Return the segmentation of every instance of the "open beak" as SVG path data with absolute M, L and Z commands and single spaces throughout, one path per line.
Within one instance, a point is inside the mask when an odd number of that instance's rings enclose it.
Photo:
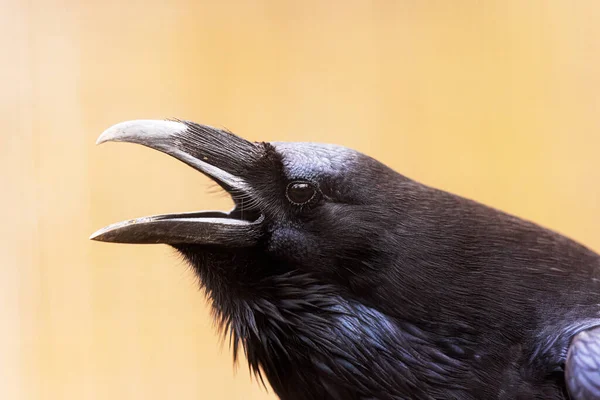
M 243 176 L 263 155 L 264 150 L 262 146 L 245 140 L 227 131 L 184 121 L 136 120 L 119 123 L 106 130 L 97 140 L 97 144 L 111 141 L 137 143 L 166 153 L 189 165 L 208 176 L 235 197 L 252 195 L 250 186 Z M 228 247 L 247 247 L 255 245 L 261 236 L 261 227 L 264 217 L 258 210 L 241 210 L 236 201 L 236 206 L 230 213 L 214 211 L 168 214 L 144 217 L 112 224 L 92 234 L 90 239 L 100 241 L 122 243 L 147 244 L 161 243 L 170 244 L 195 244 Z

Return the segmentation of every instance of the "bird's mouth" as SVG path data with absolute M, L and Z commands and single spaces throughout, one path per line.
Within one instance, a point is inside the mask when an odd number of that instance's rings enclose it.
M 184 121 L 169 121 L 137 120 L 120 123 L 106 130 L 97 140 L 98 144 L 110 141 L 137 143 L 160 151 L 170 155 L 198 170 L 212 179 L 227 191 L 233 198 L 236 205 L 231 212 L 209 211 L 157 215 L 133 219 L 116 223 L 101 229 L 91 235 L 90 239 L 100 241 L 120 243 L 147 244 L 163 243 L 170 244 L 194 244 L 224 247 L 247 247 L 256 244 L 261 234 L 264 217 L 258 208 L 243 208 L 241 202 L 237 199 L 251 196 L 251 188 L 244 177 L 256 162 L 260 161 L 264 152 L 264 147 L 241 138 L 229 132 L 206 126 Z

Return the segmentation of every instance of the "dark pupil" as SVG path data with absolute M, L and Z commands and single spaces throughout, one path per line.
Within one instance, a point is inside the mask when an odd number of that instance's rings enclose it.
M 313 197 L 315 192 L 313 187 L 308 183 L 292 183 L 288 191 L 288 195 L 290 200 L 295 203 L 300 204 L 306 203 Z

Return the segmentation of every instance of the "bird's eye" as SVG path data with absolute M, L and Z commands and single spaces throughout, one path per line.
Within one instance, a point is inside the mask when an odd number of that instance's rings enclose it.
M 292 182 L 287 186 L 286 193 L 288 200 L 292 203 L 296 205 L 302 205 L 307 203 L 311 201 L 316 196 L 317 192 L 317 188 L 310 182 L 296 181 L 297 182 Z

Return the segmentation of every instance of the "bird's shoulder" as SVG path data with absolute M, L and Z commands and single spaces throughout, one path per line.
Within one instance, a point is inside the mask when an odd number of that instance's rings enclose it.
M 583 330 L 573 337 L 569 347 L 565 367 L 565 376 L 568 389 L 573 400 L 589 400 L 600 399 L 600 326 L 596 326 L 591 328 Z

